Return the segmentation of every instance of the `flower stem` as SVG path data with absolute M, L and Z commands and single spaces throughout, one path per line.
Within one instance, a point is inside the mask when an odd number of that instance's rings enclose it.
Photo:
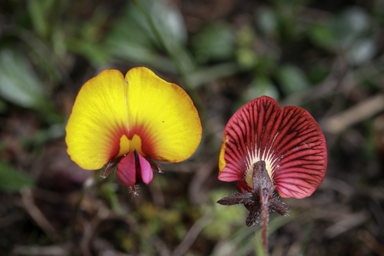
M 271 192 L 267 190 L 269 189 L 264 188 L 263 190 L 260 186 L 260 191 L 261 211 L 261 238 L 263 247 L 264 255 L 264 256 L 268 256 L 268 232 L 269 212 L 269 199 Z

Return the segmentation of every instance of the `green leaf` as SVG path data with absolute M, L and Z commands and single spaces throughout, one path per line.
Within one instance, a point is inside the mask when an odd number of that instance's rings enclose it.
M 123 212 L 121 207 L 116 193 L 117 189 L 118 188 L 116 184 L 111 182 L 106 182 L 101 188 L 101 193 L 102 197 L 106 199 L 110 204 L 114 212 L 118 215 L 122 215 Z
M 376 52 L 376 47 L 372 39 L 360 39 L 351 45 L 347 51 L 346 56 L 347 60 L 352 64 L 358 65 L 370 60 L 374 57 L 374 55 Z
M 0 96 L 6 100 L 22 107 L 35 109 L 44 112 L 50 111 L 53 109 L 52 104 L 46 95 L 42 86 L 42 83 L 34 72 L 26 58 L 18 52 L 6 49 L 0 52 Z
M 80 54 L 87 58 L 95 67 L 98 67 L 104 64 L 108 61 L 109 57 L 109 56 L 106 49 L 107 48 L 102 45 L 96 44 L 94 42 L 80 39 L 80 40 L 76 39 L 72 38 L 74 39 L 69 39 L 65 42 L 69 50 L 76 53 Z
M 158 52 L 161 46 L 145 18 L 133 3 L 129 3 L 123 12 L 122 16 L 118 18 L 112 26 L 112 30 L 106 35 L 104 43 L 110 53 L 114 57 L 128 61 L 140 63 L 140 65 L 149 65 L 159 70 L 167 72 L 176 73 L 176 69 L 174 65 L 168 57 L 164 57 L 164 52 Z M 195 70 L 195 62 L 191 56 L 186 50 L 182 43 L 186 41 L 187 34 L 186 29 L 178 9 L 171 6 L 164 1 L 145 0 L 140 2 L 148 13 L 150 14 L 155 24 L 157 29 L 162 36 L 167 46 L 171 49 L 178 58 L 186 71 Z
M 150 13 L 154 19 L 155 23 L 159 25 L 158 27 L 164 35 L 172 40 L 176 40 L 179 42 L 185 43 L 187 39 L 187 31 L 186 27 L 184 23 L 183 17 L 178 8 L 174 5 L 170 4 L 163 0 L 150 0 L 145 1 L 150 4 L 149 8 Z
M 285 65 L 278 70 L 277 74 L 277 78 L 280 84 L 281 84 L 281 88 L 286 95 L 289 95 L 303 90 L 307 88 L 308 88 L 309 85 L 304 73 L 302 70 L 294 66 L 290 65 Z
M 210 60 L 223 60 L 228 59 L 233 56 L 234 50 L 234 35 L 232 30 L 229 25 L 223 22 L 215 23 L 204 28 L 196 34 L 192 40 L 192 47 L 197 59 L 201 62 L 206 62 Z
M 260 7 L 255 14 L 256 22 L 258 27 L 264 34 L 268 35 L 272 35 L 276 33 L 277 29 L 277 20 L 275 12 L 270 8 L 266 7 Z
M 261 75 L 256 75 L 254 79 L 250 84 L 247 89 L 243 92 L 241 97 L 240 98 L 236 103 L 233 108 L 233 113 L 240 108 L 245 104 L 250 101 L 261 96 L 265 95 L 274 98 L 274 99 L 279 100 L 279 96 L 280 96 L 277 88 L 276 87 L 268 77 Z
M 366 11 L 361 8 L 357 7 L 347 9 L 340 14 L 337 18 L 333 20 L 332 25 L 333 30 L 335 35 L 337 35 L 337 41 L 339 46 L 343 48 L 348 48 L 351 44 L 355 42 L 355 40 L 365 34 L 369 30 L 370 26 L 370 18 Z
M 248 90 L 245 91 L 244 95 L 243 95 L 246 100 L 246 102 L 250 101 L 258 97 L 265 95 L 273 98 L 277 100 L 279 99 L 279 93 L 276 87 L 267 77 L 257 76 L 251 83 L 248 89 Z
M 197 70 L 189 74 L 189 78 L 194 87 L 199 87 L 204 84 L 206 84 L 212 81 L 219 80 L 219 79 L 233 75 L 245 69 L 236 63 L 232 63 L 230 62 L 228 63 L 223 63 L 207 67 L 204 67 Z
M 331 26 L 326 24 L 315 24 L 309 29 L 308 33 L 309 37 L 313 44 L 328 49 L 333 49 L 335 46 L 337 39 Z
M 17 171 L 14 166 L 5 163 L 0 161 L 0 190 L 7 192 L 15 192 L 21 189 L 26 187 L 30 187 L 34 186 L 35 181 L 32 177 L 24 173 Z
M 214 216 L 212 220 L 203 230 L 203 233 L 210 237 L 224 239 L 226 239 L 232 236 L 235 229 L 244 225 L 246 210 L 244 206 L 238 205 L 229 207 L 221 205 L 216 203 L 216 201 L 226 195 L 230 194 L 230 192 L 223 190 L 214 190 L 207 196 L 212 204 L 206 205 L 207 211 L 214 213 Z
M 43 38 L 44 38 L 48 35 L 50 22 L 47 22 L 48 15 L 52 9 L 53 5 L 54 7 L 55 0 L 28 0 L 27 3 L 28 8 L 31 20 L 34 27 L 37 33 L 38 34 Z

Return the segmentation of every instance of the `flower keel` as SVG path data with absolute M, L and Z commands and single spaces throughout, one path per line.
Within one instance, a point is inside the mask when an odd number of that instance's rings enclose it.
M 153 174 L 151 166 L 149 162 L 135 150 L 124 157 L 123 157 L 118 165 L 116 174 L 121 182 L 126 186 L 130 187 L 132 191 L 135 184 L 141 182 L 141 181 L 148 185 L 153 178 Z

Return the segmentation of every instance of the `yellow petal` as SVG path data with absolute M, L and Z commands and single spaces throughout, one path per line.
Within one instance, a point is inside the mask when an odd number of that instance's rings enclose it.
M 77 163 L 82 168 L 91 170 L 98 169 L 104 166 L 108 161 L 117 156 L 120 146 L 120 139 L 126 131 L 128 116 L 126 104 L 126 96 L 127 86 L 122 73 L 116 70 L 105 70 L 96 77 L 91 79 L 83 85 L 77 97 L 66 127 L 66 142 L 68 147 L 67 151 L 73 161 Z
M 179 162 L 184 160 L 191 156 L 195 151 L 200 142 L 202 131 L 200 119 L 197 111 L 191 99 L 183 89 L 175 84 L 169 83 L 160 78 L 147 68 L 140 67 L 131 69 L 125 76 L 128 86 L 127 100 L 128 104 L 129 127 L 130 133 L 128 138 L 130 138 L 135 134 L 139 135 L 142 141 L 142 150 L 144 155 L 156 160 L 168 162 Z

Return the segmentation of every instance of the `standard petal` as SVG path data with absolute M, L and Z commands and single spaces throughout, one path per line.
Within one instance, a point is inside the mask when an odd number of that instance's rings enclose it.
M 91 79 L 83 85 L 75 101 L 66 129 L 66 142 L 68 147 L 67 151 L 73 161 L 77 163 L 81 168 L 92 170 L 98 169 L 105 165 L 107 162 L 118 155 L 120 147 L 120 139 L 126 131 L 128 120 L 128 115 L 126 97 L 127 85 L 121 72 L 114 70 L 105 70 L 96 77 Z
M 201 140 L 202 129 L 200 119 L 197 111 L 192 101 L 185 91 L 175 84 L 169 83 L 156 76 L 151 70 L 142 67 L 132 69 L 127 73 L 125 78 L 128 84 L 127 98 L 129 122 L 129 128 L 128 139 L 130 139 L 136 134 L 141 138 L 143 155 L 159 161 L 172 162 L 179 162 L 184 160 L 191 156 L 195 151 Z
M 303 198 L 312 194 L 324 179 L 327 163 L 327 152 L 324 136 L 316 122 L 308 112 L 298 107 L 286 107 L 281 110 L 277 102 L 269 97 L 263 96 L 248 103 L 235 113 L 226 126 L 224 134 L 224 140 L 221 152 L 219 166 L 220 171 L 219 180 L 231 181 L 235 175 L 240 181 L 244 181 L 252 188 L 252 180 L 253 164 L 261 160 L 265 161 L 268 173 L 280 195 L 286 198 L 290 197 Z
M 136 183 L 136 165 L 139 163 L 136 163 L 136 159 L 135 152 L 130 153 L 124 157 L 122 159 L 118 165 L 116 173 L 120 181 L 126 186 L 130 187 L 135 185 Z

